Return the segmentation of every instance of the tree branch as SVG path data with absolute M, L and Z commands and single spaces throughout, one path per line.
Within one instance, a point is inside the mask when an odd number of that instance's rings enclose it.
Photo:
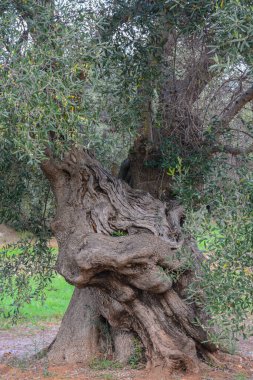
M 220 145 L 214 145 L 211 149 L 211 153 L 228 153 L 234 155 L 245 155 L 253 152 L 253 144 L 252 144 L 246 148 L 237 147 L 233 147 L 233 146 L 218 144 Z
M 219 133 L 218 128 L 222 130 L 219 132 L 221 132 L 225 129 L 226 129 L 229 124 L 232 120 L 241 110 L 247 103 L 253 100 L 253 85 L 252 85 L 244 92 L 232 103 L 224 110 L 223 114 L 217 123 L 217 133 L 218 131 Z
M 234 128 L 229 128 L 230 131 L 233 131 L 241 133 L 251 138 L 252 139 L 253 139 L 253 135 L 246 131 L 242 130 L 238 130 Z M 242 118 L 241 121 L 243 122 Z
M 252 85 L 232 102 L 228 105 L 219 119 L 213 122 L 216 140 L 211 144 L 210 150 L 210 154 L 215 153 L 222 152 L 228 153 L 234 155 L 245 155 L 253 152 L 253 144 L 252 144 L 245 148 L 240 147 L 236 147 L 228 145 L 225 145 L 219 142 L 217 137 L 225 131 L 229 129 L 229 124 L 233 119 L 242 109 L 247 103 L 253 100 L 253 85 Z M 210 141 L 206 141 L 202 144 L 210 147 Z M 245 132 L 237 130 L 239 132 Z
M 207 49 L 207 47 L 205 46 L 198 61 L 193 61 L 189 69 L 185 78 L 179 82 L 179 88 L 183 91 L 187 91 L 187 98 L 192 103 L 196 101 L 202 92 L 205 87 L 211 80 L 214 76 L 214 72 L 210 71 L 210 68 L 213 63 L 214 53 L 213 51 Z

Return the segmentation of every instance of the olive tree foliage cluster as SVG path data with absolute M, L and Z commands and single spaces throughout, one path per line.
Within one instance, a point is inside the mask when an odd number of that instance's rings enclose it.
M 0 185 L 1 196 L 0 203 L 0 223 L 7 223 L 17 229 L 30 231 L 33 236 L 1 251 L 1 297 L 10 296 L 12 301 L 10 310 L 17 318 L 21 305 L 35 297 L 43 299 L 46 286 L 54 274 L 54 264 L 56 257 L 46 243 L 51 236 L 50 223 L 54 209 L 54 201 L 47 182 L 42 174 L 39 165 L 44 156 L 45 148 L 51 148 L 59 157 L 71 144 L 79 144 L 95 150 L 97 155 L 109 169 L 115 162 L 119 163 L 126 155 L 132 133 L 126 130 L 112 134 L 108 130 L 108 116 L 105 107 L 106 101 L 97 90 L 98 82 L 102 80 L 95 70 L 95 63 L 108 47 L 94 39 L 93 28 L 95 24 L 75 2 L 70 2 L 26 1 L 2 1 L 0 7 L 0 98 L 0 168 L 1 172 Z M 0 309 L 6 315 L 7 310 Z M 33 244 L 35 238 L 37 243 Z
M 122 95 L 135 100 L 130 103 L 132 113 L 138 115 L 140 129 L 160 152 L 158 159 L 147 159 L 145 165 L 164 169 L 171 178 L 174 196 L 184 204 L 187 211 L 185 231 L 199 239 L 202 248 L 207 251 L 207 258 L 203 266 L 204 276 L 199 280 L 206 297 L 204 308 L 214 317 L 209 323 L 220 326 L 219 336 L 224 338 L 239 331 L 246 333 L 245 319 L 252 311 L 252 179 L 253 124 L 252 101 L 253 97 L 252 56 L 253 45 L 252 10 L 253 3 L 249 1 L 234 1 L 208 2 L 202 1 L 116 2 L 108 1 L 103 6 L 103 12 L 111 22 L 105 22 L 100 35 L 114 45 L 113 54 L 107 53 L 111 64 L 106 66 L 106 70 L 121 66 L 123 75 L 119 90 Z M 193 283 L 190 299 L 199 296 Z
M 49 235 L 49 221 L 53 202 L 38 167 L 48 146 L 56 155 L 62 155 L 65 150 L 76 144 L 94 149 L 101 162 L 110 168 L 126 156 L 135 135 L 144 135 L 159 153 L 158 158 L 146 160 L 145 165 L 156 168 L 163 168 L 172 181 L 173 193 L 186 207 L 188 216 L 187 231 L 200 237 L 213 254 L 207 257 L 205 275 L 202 279 L 207 298 L 206 306 L 221 322 L 232 315 L 233 332 L 242 328 L 246 312 L 252 312 L 252 255 L 252 226 L 252 177 L 249 169 L 252 164 L 252 96 L 253 1 L 178 1 L 174 0 L 152 1 L 60 1 L 40 0 L 15 1 L 5 0 L 1 2 L 0 31 L 1 54 L 0 59 L 0 92 L 1 188 L 4 194 L 0 201 L 1 220 L 5 222 L 19 221 L 17 214 L 26 216 L 19 222 L 26 221 L 26 227 L 45 240 Z M 10 274 L 15 272 L 16 284 L 21 289 L 18 273 L 25 273 L 14 268 L 17 264 L 7 267 Z M 44 255 L 26 256 L 47 261 L 48 254 L 44 243 Z M 1 255 L 3 266 L 12 260 L 10 256 Z M 8 281 L 2 287 L 8 291 Z M 210 206 L 211 214 L 207 212 L 206 205 Z M 34 271 L 39 274 L 40 270 L 38 265 Z M 193 288 L 192 294 L 198 296 Z M 235 287 L 237 292 L 230 292 Z M 11 187 L 17 190 L 10 192 Z
M 208 323 L 209 327 L 214 326 L 219 326 L 212 338 L 214 342 L 223 341 L 227 344 L 232 344 L 231 349 L 233 348 L 233 340 L 239 332 L 245 336 L 252 334 L 252 326 L 247 324 L 247 318 L 253 313 L 252 296 L 252 267 L 253 261 L 252 248 L 253 244 L 252 237 L 252 221 L 253 213 L 252 204 L 253 184 L 252 173 L 249 168 L 252 167 L 252 160 L 247 160 L 238 164 L 234 157 L 229 161 L 223 157 L 218 157 L 206 177 L 204 187 L 201 191 L 191 190 L 182 190 L 181 186 L 185 184 L 184 175 L 175 179 L 176 185 L 182 198 L 186 200 L 187 216 L 184 228 L 190 234 L 197 237 L 199 245 L 206 256 L 202 266 L 204 275 L 198 278 L 195 284 L 192 284 L 189 293 L 189 299 L 200 299 L 204 292 L 206 298 L 205 309 L 212 318 Z M 197 290 L 200 282 L 201 293 Z M 232 339 L 229 343 L 228 339 Z

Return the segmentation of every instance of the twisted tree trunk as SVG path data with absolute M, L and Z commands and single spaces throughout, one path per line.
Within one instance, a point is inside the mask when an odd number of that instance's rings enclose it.
M 189 304 L 185 301 L 187 286 L 193 281 L 201 259 L 201 255 L 188 240 L 183 237 L 180 230 L 181 210 L 168 210 L 165 204 L 146 193 L 131 188 L 125 183 L 113 177 L 86 151 L 75 149 L 60 162 L 50 158 L 41 165 L 52 186 L 57 201 L 57 213 L 52 227 L 59 245 L 59 255 L 57 263 L 57 271 L 70 283 L 76 287 L 72 300 L 64 318 L 59 332 L 48 353 L 49 359 L 53 361 L 84 362 L 100 353 L 106 346 L 117 359 L 126 362 L 133 352 L 133 336 L 139 337 L 144 348 L 147 364 L 151 366 L 164 365 L 171 371 L 181 368 L 191 371 L 198 371 L 198 353 L 203 357 L 216 350 L 215 346 L 208 342 L 206 331 L 195 321 L 202 318 L 201 311 L 195 304 Z M 102 333 L 101 324 L 108 327 L 106 335 Z M 189 260 L 195 264 L 189 268 Z

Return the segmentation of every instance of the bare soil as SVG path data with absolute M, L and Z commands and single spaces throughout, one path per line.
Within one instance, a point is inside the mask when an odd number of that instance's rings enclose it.
M 18 242 L 21 238 L 21 235 L 14 229 L 4 224 L 0 224 L 0 248 L 5 246 L 9 244 L 13 244 Z M 57 242 L 55 238 L 52 238 L 49 243 L 50 247 L 55 248 L 57 248 L 58 247 Z
M 16 243 L 20 238 L 18 234 L 14 229 L 3 224 L 0 224 L 0 247 L 9 244 Z
M 172 376 L 167 374 L 162 368 L 158 367 L 156 370 L 150 371 L 144 369 L 136 370 L 127 367 L 123 369 L 98 371 L 92 370 L 87 366 L 79 365 L 49 366 L 45 359 L 39 360 L 30 359 L 35 353 L 48 346 L 54 338 L 60 325 L 46 323 L 35 326 L 22 326 L 14 327 L 8 330 L 0 330 L 0 379 L 5 380 L 18 379 L 22 380 L 39 379 L 50 379 L 54 380 L 67 379 L 93 380 L 97 379 L 112 380 L 117 380 L 121 379 L 128 380 L 211 380 L 253 380 L 253 338 L 239 341 L 237 355 L 233 356 L 228 356 L 222 364 L 222 368 L 209 367 L 203 363 L 200 374 L 196 375 L 188 375 L 181 373 L 176 374 Z

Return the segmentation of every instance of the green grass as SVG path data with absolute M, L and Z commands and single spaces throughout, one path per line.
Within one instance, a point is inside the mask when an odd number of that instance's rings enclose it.
M 70 285 L 60 276 L 56 276 L 46 290 L 46 295 L 47 297 L 43 305 L 40 301 L 32 300 L 30 304 L 25 304 L 21 311 L 22 315 L 18 323 L 38 323 L 42 321 L 53 321 L 61 319 L 68 305 L 74 289 L 74 287 Z M 12 325 L 10 320 L 5 318 L 1 318 L 0 321 L 1 328 L 8 328 Z M 1 303 L 0 307 L 8 311 L 8 306 L 10 303 L 10 299 L 6 299 Z
M 235 375 L 234 380 L 245 380 L 249 379 L 248 376 L 244 375 L 246 374 L 241 374 L 239 373 Z
M 107 359 L 101 358 L 95 358 L 89 363 L 89 367 L 94 370 L 109 370 L 122 369 L 123 367 L 123 365 L 121 363 Z
M 48 320 L 52 318 L 61 318 L 65 311 L 68 305 L 74 289 L 74 287 L 68 284 L 64 279 L 64 278 L 58 275 L 52 281 L 46 292 L 47 297 L 43 305 L 41 302 L 33 300 L 30 304 L 25 305 L 22 310 L 24 317 L 30 320 L 32 319 Z
M 20 317 L 19 315 L 18 323 L 29 324 L 37 324 L 41 322 L 48 322 L 60 320 L 64 314 L 68 306 L 69 302 L 74 290 L 74 287 L 68 284 L 62 276 L 58 275 L 52 278 L 52 282 L 46 287 L 45 294 L 46 298 L 44 302 L 34 299 L 32 299 L 30 303 L 25 303 L 21 309 Z M 10 306 L 12 302 L 11 297 L 6 297 L 2 300 L 0 300 L 0 311 L 3 311 L 5 315 L 12 310 Z M 0 314 L 0 328 L 9 328 L 13 326 L 12 319 L 3 317 L 3 314 Z M 19 248 L 10 248 L 8 251 L 8 255 L 13 256 L 21 253 Z M 57 249 L 53 249 L 52 253 L 56 254 Z

